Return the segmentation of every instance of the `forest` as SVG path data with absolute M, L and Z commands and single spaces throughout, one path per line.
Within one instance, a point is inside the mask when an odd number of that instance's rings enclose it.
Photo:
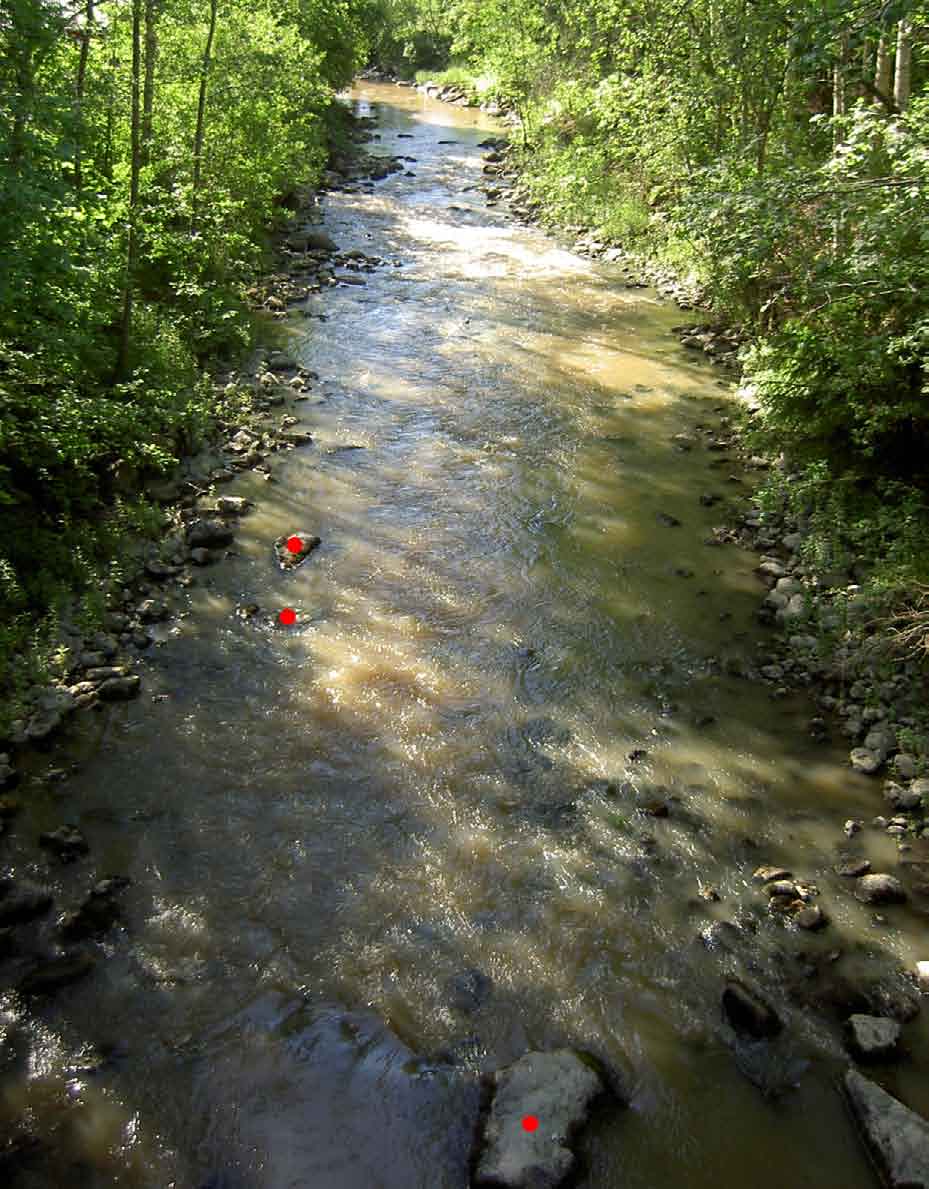
M 756 447 L 778 461 L 764 497 L 805 524 L 810 551 L 857 560 L 861 577 L 896 605 L 918 609 L 929 567 L 925 454 L 929 443 L 926 361 L 929 350 L 929 95 L 926 90 L 926 4 L 861 0 L 449 0 L 256 0 L 4 0 L 0 22 L 0 224 L 3 246 L 0 294 L 0 667 L 8 674 L 12 658 L 41 653 L 62 601 L 82 592 L 89 617 L 101 582 L 119 574 L 115 543 L 127 530 L 151 525 L 152 511 L 123 478 L 159 472 L 203 439 L 217 413 L 208 369 L 246 349 L 255 333 L 244 294 L 266 259 L 268 236 L 297 189 L 315 184 L 325 164 L 335 96 L 366 63 L 412 77 L 453 78 L 516 115 L 523 182 L 545 224 L 589 226 L 607 241 L 669 264 L 700 287 L 706 316 L 740 330 L 743 372 L 762 409 L 747 428 Z

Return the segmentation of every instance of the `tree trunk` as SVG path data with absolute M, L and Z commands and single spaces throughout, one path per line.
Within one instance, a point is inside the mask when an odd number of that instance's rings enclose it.
M 882 33 L 879 39 L 876 53 L 874 87 L 880 101 L 889 109 L 891 104 L 892 96 L 892 63 L 889 45 L 890 38 L 888 34 Z
M 218 0 L 210 0 L 210 19 L 207 39 L 202 60 L 193 156 L 193 189 L 191 227 L 195 226 L 198 195 L 201 186 L 203 145 L 205 132 L 205 115 L 209 77 L 217 19 Z
M 79 193 L 83 186 L 82 164 L 83 132 L 83 105 L 87 65 L 94 18 L 93 0 L 87 0 L 85 16 L 85 25 L 82 36 L 75 88 L 75 137 L 74 182 L 75 188 Z
M 840 36 L 839 51 L 833 67 L 833 117 L 843 116 L 846 112 L 846 88 L 845 69 L 847 64 L 849 44 L 849 34 L 845 32 Z M 834 144 L 842 143 L 843 135 L 837 127 L 834 133 Z
M 155 69 L 158 52 L 158 46 L 156 20 L 157 16 L 157 0 L 145 0 L 144 24 L 145 28 L 145 59 L 141 130 L 141 163 L 144 168 L 150 163 L 151 145 L 153 134 L 153 106 Z
M 911 86 L 912 32 L 912 23 L 907 17 L 899 20 L 896 55 L 896 68 L 894 82 L 894 102 L 897 109 L 901 113 L 907 110 L 909 102 Z
M 130 350 L 133 306 L 134 278 L 137 254 L 137 220 L 139 200 L 139 180 L 141 164 L 140 109 L 142 0 L 132 0 L 132 58 L 130 135 L 131 149 L 128 230 L 122 316 L 118 351 L 114 375 L 114 384 L 126 378 Z

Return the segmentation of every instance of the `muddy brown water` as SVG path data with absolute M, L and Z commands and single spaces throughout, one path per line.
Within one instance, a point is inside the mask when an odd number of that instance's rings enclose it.
M 617 269 L 591 263 L 483 203 L 480 140 L 500 129 L 489 119 L 389 85 L 364 84 L 353 102 L 380 119 L 378 148 L 417 158 L 406 176 L 325 198 L 324 225 L 340 245 L 386 258 L 364 287 L 339 286 L 292 320 L 294 352 L 321 377 L 298 411 L 315 444 L 273 460 L 274 483 L 247 474 L 227 489 L 256 499 L 227 563 L 202 575 L 143 667 L 143 698 L 85 719 L 67 744 L 81 770 L 70 782 L 35 792 L 2 857 L 7 869 L 48 881 L 63 907 L 78 901 L 94 873 L 130 875 L 125 928 L 108 937 L 93 976 L 30 1010 L 7 995 L 1 1022 L 21 1031 L 21 1063 L 6 1072 L 0 1104 L 5 1123 L 26 1113 L 53 1151 L 16 1167 L 17 1185 L 421 1187 L 461 1184 L 469 1105 L 443 1072 L 414 1056 L 444 1054 L 466 1070 L 491 1070 L 533 1047 L 576 1044 L 629 1071 L 631 1109 L 600 1111 L 580 1141 L 583 1189 L 736 1188 L 868 1189 L 874 1182 L 834 1085 L 844 1060 L 838 1030 L 792 1006 L 783 989 L 804 954 L 919 957 L 920 921 L 903 908 L 880 927 L 833 874 L 845 817 L 879 812 L 877 786 L 850 776 L 840 749 L 806 741 L 809 705 L 726 675 L 726 663 L 755 656 L 760 588 L 752 553 L 703 543 L 723 514 L 699 503 L 704 491 L 739 498 L 751 479 L 702 445 L 681 454 L 670 439 L 727 413 L 731 385 L 668 333 L 682 315 L 648 290 L 627 289 Z M 750 872 L 762 862 L 781 863 L 819 884 L 832 924 L 821 936 L 801 935 L 768 918 Z M 789 1024 L 775 1050 L 735 1043 L 719 1016 L 722 977 L 739 968 L 764 987 Z M 93 858 L 70 869 L 40 864 L 31 840 L 67 819 L 81 824 Z M 293 575 L 273 565 L 272 540 L 300 528 L 319 533 L 323 546 Z M 929 1115 L 929 1092 L 914 1061 L 884 1083 Z M 750 920 L 730 951 L 698 938 L 714 921 Z M 867 830 L 856 847 L 880 868 L 897 860 L 890 839 Z M 671 799 L 668 818 L 647 818 L 635 806 L 653 795 Z M 272 620 L 284 604 L 299 610 L 299 625 L 283 631 Z M 926 1058 L 924 1024 L 906 1029 L 915 1057 Z M 244 623 L 234 608 L 255 601 L 263 611 Z M 718 903 L 699 898 L 701 883 L 718 888 Z

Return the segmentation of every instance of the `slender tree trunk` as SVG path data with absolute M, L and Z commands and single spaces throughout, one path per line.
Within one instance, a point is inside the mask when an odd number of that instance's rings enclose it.
M 112 182 L 113 170 L 113 155 L 117 86 L 117 74 L 119 66 L 117 44 L 117 26 L 120 16 L 120 10 L 118 6 L 113 11 L 113 25 L 110 31 L 111 45 L 109 78 L 107 88 L 107 109 L 106 132 L 102 166 L 103 172 L 108 180 Z
M 846 84 L 845 71 L 848 57 L 849 41 L 849 34 L 845 32 L 840 36 L 839 51 L 833 67 L 833 116 L 837 117 L 846 114 Z M 837 127 L 834 134 L 834 144 L 840 144 L 843 138 L 842 134 Z
M 202 161 L 205 130 L 205 116 L 209 78 L 217 19 L 218 0 L 210 0 L 210 19 L 207 39 L 204 50 L 202 61 L 193 155 L 193 187 L 191 229 L 196 225 L 196 213 L 202 177 Z
M 880 101 L 889 109 L 891 104 L 892 96 L 892 62 L 890 48 L 890 36 L 886 33 L 882 33 L 879 39 L 876 52 L 874 86 Z
M 141 128 L 141 164 L 144 168 L 150 163 L 151 145 L 153 134 L 153 107 L 155 70 L 158 52 L 157 25 L 157 0 L 145 0 L 144 23 L 145 60 Z
M 140 109 L 142 0 L 132 0 L 132 59 L 130 136 L 131 148 L 128 232 L 122 315 L 118 353 L 114 374 L 114 384 L 125 378 L 128 366 L 132 324 L 134 282 L 137 260 L 137 222 L 139 199 L 139 180 L 141 164 Z
M 85 25 L 82 36 L 75 87 L 75 138 L 74 181 L 75 189 L 80 192 L 83 185 L 82 160 L 83 138 L 83 106 L 87 65 L 94 18 L 94 0 L 87 0 L 85 15 Z
M 897 109 L 901 113 L 907 110 L 909 102 L 911 86 L 912 32 L 912 23 L 907 17 L 899 20 L 896 53 L 896 68 L 894 82 L 894 102 Z

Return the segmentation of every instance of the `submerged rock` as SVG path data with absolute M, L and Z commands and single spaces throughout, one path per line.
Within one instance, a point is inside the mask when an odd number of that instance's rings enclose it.
M 568 1145 L 572 1136 L 585 1122 L 592 1102 L 606 1089 L 600 1077 L 575 1053 L 568 1049 L 544 1053 L 529 1053 L 495 1075 L 495 1093 L 483 1139 L 483 1150 L 477 1166 L 475 1184 L 481 1186 L 500 1186 L 509 1189 L 552 1189 L 562 1183 L 572 1169 L 574 1157 Z M 535 1129 L 527 1129 L 523 1121 L 537 1121 Z
M 36 918 L 47 912 L 51 907 L 54 898 L 46 890 L 27 884 L 14 884 L 12 880 L 0 881 L 0 926 L 19 924 Z
M 726 1016 L 735 1031 L 740 1034 L 760 1039 L 777 1035 L 782 1030 L 783 1024 L 774 1009 L 755 992 L 736 980 L 730 980 L 723 991 L 722 1004 Z
M 929 1189 L 929 1123 L 856 1070 L 849 1069 L 844 1076 L 844 1088 L 863 1139 L 890 1189 Z
M 193 1066 L 195 1127 L 218 1137 L 211 1147 L 218 1163 L 204 1173 L 227 1178 L 238 1189 L 292 1189 L 296 1186 L 318 1189 L 465 1189 L 480 1104 L 480 1087 L 477 1077 L 419 1056 L 399 1040 L 374 1014 L 288 1001 L 282 996 L 268 994 L 209 1037 L 208 1055 Z
M 94 960 L 90 955 L 83 952 L 72 952 L 63 954 L 39 963 L 20 981 L 19 988 L 23 994 L 39 994 L 48 993 L 79 980 L 91 972 L 95 964 Z
M 89 846 L 86 839 L 79 829 L 72 825 L 64 825 L 55 830 L 40 834 L 39 839 L 40 845 L 49 850 L 62 862 L 71 862 L 89 852 Z

